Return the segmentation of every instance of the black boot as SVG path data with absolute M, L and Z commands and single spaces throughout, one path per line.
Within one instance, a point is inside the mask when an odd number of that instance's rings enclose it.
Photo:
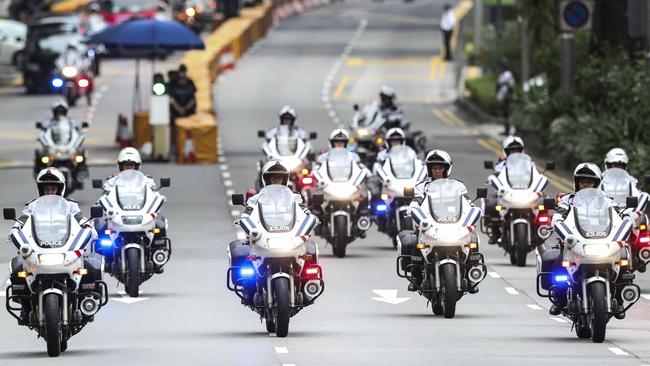
M 556 316 L 561 314 L 561 307 L 555 304 L 551 305 L 551 306 L 549 310 L 549 314 L 552 315 Z

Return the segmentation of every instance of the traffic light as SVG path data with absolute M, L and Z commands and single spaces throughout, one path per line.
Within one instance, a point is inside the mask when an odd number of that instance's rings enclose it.
M 155 73 L 153 77 L 153 84 L 152 88 L 153 94 L 159 96 L 163 95 L 167 93 L 167 86 L 165 82 L 163 74 L 159 73 Z

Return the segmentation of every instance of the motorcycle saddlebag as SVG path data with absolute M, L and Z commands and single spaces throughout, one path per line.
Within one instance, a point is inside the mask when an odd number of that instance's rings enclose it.
M 540 273 L 546 273 L 540 277 L 541 287 L 545 290 L 550 290 L 552 283 L 552 273 L 561 267 L 561 248 L 556 244 L 551 244 L 548 241 L 536 247 L 540 257 Z

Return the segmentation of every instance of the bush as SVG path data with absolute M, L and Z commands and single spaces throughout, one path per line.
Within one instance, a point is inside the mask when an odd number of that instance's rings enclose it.
M 473 79 L 466 80 L 466 88 L 470 93 L 470 99 L 475 103 L 483 110 L 494 115 L 498 114 L 498 106 L 495 93 L 496 85 L 496 81 L 494 76 L 484 76 Z

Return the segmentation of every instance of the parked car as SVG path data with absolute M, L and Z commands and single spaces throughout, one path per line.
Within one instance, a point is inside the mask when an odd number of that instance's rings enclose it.
M 0 65 L 11 65 L 15 66 L 19 64 L 22 53 L 23 48 L 24 50 L 27 31 L 27 26 L 20 22 L 12 20 L 0 19 Z

